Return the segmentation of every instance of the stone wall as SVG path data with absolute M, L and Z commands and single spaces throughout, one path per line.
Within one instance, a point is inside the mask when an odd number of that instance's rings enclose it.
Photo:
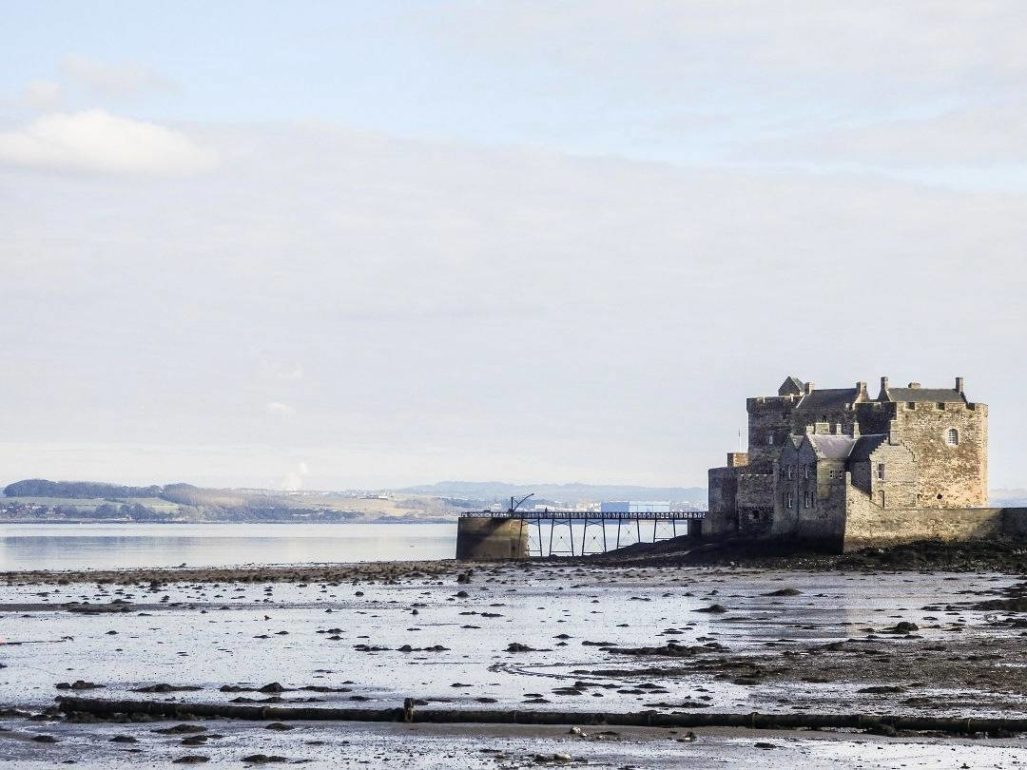
M 917 467 L 915 506 L 919 508 L 939 508 L 984 507 L 988 502 L 987 447 L 987 405 L 979 404 L 919 402 L 911 404 L 899 402 L 896 406 L 893 434 L 912 450 Z M 946 434 L 951 427 L 958 431 L 959 441 L 957 447 L 946 444 Z
M 478 560 L 487 561 L 525 558 L 529 555 L 528 542 L 528 527 L 519 519 L 480 517 L 459 517 L 458 522 L 456 558 L 460 560 Z
M 774 476 L 769 473 L 748 473 L 741 469 L 737 473 L 738 483 L 736 501 L 736 507 L 738 519 L 738 535 L 758 538 L 770 535 L 773 520 Z
M 713 537 L 737 534 L 736 496 L 737 492 L 737 469 L 728 467 L 723 468 L 711 468 L 708 472 L 708 512 L 701 529 L 703 535 Z
M 997 508 L 971 507 L 947 509 L 917 508 L 882 508 L 862 491 L 850 486 L 847 492 L 843 550 L 848 551 L 870 546 L 886 546 L 915 541 L 936 539 L 950 541 L 999 538 L 1008 535 L 1008 530 L 1004 523 L 1004 509 Z
M 884 443 L 875 449 L 868 461 L 853 462 L 851 472 L 852 483 L 859 489 L 868 494 L 877 505 L 885 508 L 904 509 L 919 507 L 917 495 L 918 475 L 918 467 L 915 463 L 914 453 L 907 445 Z
M 793 430 L 793 416 L 796 399 L 788 397 L 760 397 L 747 399 L 748 427 L 748 463 L 761 472 L 769 472 L 772 464 L 778 457 L 782 449 L 786 445 Z
M 1004 535 L 1010 538 L 1023 539 L 1027 539 L 1027 508 L 1006 508 L 1002 510 L 1002 531 Z

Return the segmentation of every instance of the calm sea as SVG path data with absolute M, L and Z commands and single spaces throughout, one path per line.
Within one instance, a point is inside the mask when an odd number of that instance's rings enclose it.
M 225 566 L 251 564 L 288 564 L 371 561 L 447 559 L 455 556 L 456 524 L 351 524 L 84 524 L 0 524 L 0 570 L 53 569 L 100 569 L 177 566 Z

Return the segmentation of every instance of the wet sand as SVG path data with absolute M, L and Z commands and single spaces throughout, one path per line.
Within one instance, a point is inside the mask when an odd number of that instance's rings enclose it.
M 891 572 L 864 564 L 858 569 L 754 569 L 750 567 L 536 562 L 489 565 L 426 562 L 211 570 L 155 570 L 107 573 L 24 573 L 0 575 L 0 707 L 21 711 L 0 717 L 0 760 L 44 767 L 70 758 L 87 765 L 160 764 L 202 756 L 214 764 L 267 763 L 269 756 L 326 766 L 356 764 L 438 767 L 513 767 L 587 763 L 589 767 L 828 766 L 1010 766 L 1027 763 L 1027 750 L 1016 735 L 981 738 L 796 731 L 763 738 L 757 732 L 698 728 L 693 742 L 681 731 L 617 728 L 608 736 L 582 719 L 583 736 L 563 728 L 334 723 L 289 725 L 284 731 L 228 720 L 196 720 L 197 732 L 155 733 L 175 722 L 106 721 L 60 716 L 52 708 L 61 694 L 125 700 L 395 708 L 411 697 L 427 708 L 633 712 L 818 713 L 917 714 L 970 717 L 1027 715 L 1027 577 L 1000 572 Z M 31 739 L 37 735 L 54 736 L 55 744 Z

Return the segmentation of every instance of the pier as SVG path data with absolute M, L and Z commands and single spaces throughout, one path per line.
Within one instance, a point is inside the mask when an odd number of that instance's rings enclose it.
M 684 535 L 697 536 L 700 524 L 707 512 L 694 510 L 662 511 L 640 511 L 516 510 L 486 511 L 461 514 L 458 526 L 457 559 L 523 558 L 561 556 L 582 556 L 606 552 L 637 543 L 652 543 Z

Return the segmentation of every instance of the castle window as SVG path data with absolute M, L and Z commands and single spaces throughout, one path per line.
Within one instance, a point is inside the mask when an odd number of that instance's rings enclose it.
M 910 410 L 915 410 L 916 408 L 916 403 L 914 402 L 907 402 L 906 407 Z
M 811 495 L 808 491 L 804 495 L 804 508 L 811 508 Z
M 768 433 L 767 436 L 767 445 L 770 446 L 774 445 L 774 434 L 772 433 Z
M 794 466 L 792 465 L 788 465 L 787 468 L 787 478 L 790 480 L 794 478 Z
M 877 477 L 880 481 L 885 479 L 885 464 L 880 462 L 877 466 Z
M 804 469 L 804 477 L 805 479 L 809 479 L 810 475 L 810 466 L 805 464 Z
M 946 434 L 946 444 L 950 446 L 958 446 L 959 442 L 959 431 L 955 428 L 949 428 Z
M 794 508 L 794 498 L 792 495 L 788 495 L 787 503 L 787 507 L 790 509 Z

